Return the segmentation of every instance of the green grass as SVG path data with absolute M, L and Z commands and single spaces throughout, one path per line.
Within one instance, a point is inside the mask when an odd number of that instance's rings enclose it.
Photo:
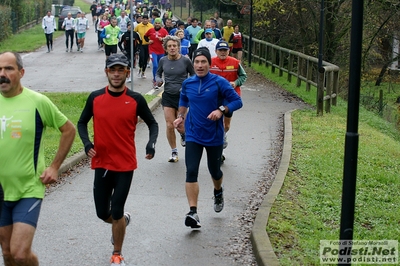
M 41 29 L 41 24 L 39 24 L 18 34 L 14 35 L 0 43 L 0 52 L 11 51 L 21 53 L 34 51 L 42 46 L 46 45 L 46 41 L 44 33 L 42 27 Z M 64 33 L 60 31 L 56 31 L 52 37 L 56 38 L 64 34 Z
M 76 126 L 79 118 L 88 96 L 90 92 L 86 92 L 82 93 L 43 93 L 52 100 L 55 105 L 59 108 L 61 112 L 65 114 L 72 122 Z M 57 151 L 59 143 L 60 134 L 58 130 L 51 128 L 47 128 L 46 131 L 43 144 L 44 145 L 46 165 L 49 165 L 53 159 L 55 154 Z M 77 134 L 68 156 L 70 156 L 83 150 L 83 146 L 78 134 Z M 143 95 L 148 103 L 155 98 L 155 96 L 147 95 Z M 89 125 L 89 136 L 93 136 L 92 123 L 91 121 Z
M 332 108 L 331 113 L 318 117 L 315 109 L 299 110 L 292 113 L 293 133 L 293 143 L 292 156 L 288 173 L 280 193 L 272 208 L 270 217 L 266 228 L 275 251 L 282 265 L 319 265 L 319 240 L 339 240 L 343 170 L 344 140 L 346 131 L 347 105 L 343 100 L 339 100 L 337 106 Z M 400 134 L 393 125 L 385 121 L 378 116 L 360 107 L 358 170 L 357 175 L 357 190 L 354 229 L 354 239 L 361 240 L 400 240 L 399 213 L 400 197 L 398 192 L 400 188 L 399 172 L 400 144 Z M 286 77 L 280 77 L 256 65 L 254 68 L 263 73 L 270 79 L 300 97 L 308 103 L 315 104 L 316 91 L 306 92 L 305 87 L 296 88 L 295 84 L 291 84 L 286 81 Z

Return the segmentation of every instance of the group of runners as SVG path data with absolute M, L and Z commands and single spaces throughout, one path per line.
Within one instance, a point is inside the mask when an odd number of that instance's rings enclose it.
M 233 52 L 233 45 L 222 38 L 212 44 L 199 45 L 188 54 L 182 55 L 181 51 L 182 38 L 168 34 L 160 18 L 155 17 L 152 25 L 146 15 L 140 15 L 142 21 L 135 26 L 140 51 L 138 74 L 143 78 L 148 61 L 144 53 L 146 45 L 153 64 L 153 82 L 156 87 L 164 87 L 161 102 L 166 123 L 166 138 L 172 150 L 168 162 L 179 162 L 176 131 L 185 150 L 186 179 L 185 188 L 189 209 L 184 220 L 185 226 L 196 229 L 201 227 L 197 208 L 199 191 L 198 177 L 200 163 L 204 148 L 207 154 L 207 165 L 214 187 L 214 211 L 218 213 L 224 209 L 223 182 L 224 177 L 221 166 L 225 158 L 223 152 L 227 145 L 227 137 L 233 113 L 243 106 L 240 86 L 246 81 L 247 75 L 239 60 L 228 55 Z M 21 80 L 25 72 L 20 54 L 11 52 L 0 53 L 0 112 L 2 116 L 0 147 L 0 161 L 4 166 L 0 175 L 0 183 L 4 191 L 4 201 L 0 206 L 0 241 L 5 265 L 38 265 L 38 259 L 31 249 L 46 185 L 57 181 L 59 168 L 71 147 L 75 134 L 75 127 L 48 98 L 23 86 Z M 104 71 L 109 83 L 103 88 L 93 91 L 88 97 L 77 124 L 77 129 L 87 155 L 91 160 L 91 167 L 94 171 L 94 203 L 98 218 L 111 225 L 111 241 L 113 248 L 110 265 L 125 265 L 122 249 L 126 227 L 132 218 L 130 213 L 124 210 L 126 200 L 129 193 L 134 171 L 137 167 L 136 148 L 134 134 L 139 116 L 148 125 L 149 139 L 146 146 L 145 159 L 154 159 L 159 127 L 142 94 L 129 90 L 126 84 L 136 63 L 129 55 L 127 45 L 131 37 L 127 36 L 132 22 L 128 20 L 126 30 L 121 36 L 117 18 L 112 17 L 109 24 L 103 28 L 101 37 L 106 40 L 118 37 L 122 53 L 115 50 L 115 44 L 110 48 L 105 40 L 106 62 Z M 57 128 L 61 133 L 59 148 L 50 166 L 45 168 L 43 150 L 40 146 L 47 126 Z M 214 39 L 214 29 L 208 27 L 203 30 L 205 39 Z M 64 22 L 63 26 L 69 31 L 71 26 L 76 32 L 81 25 Z M 92 139 L 88 131 L 89 121 L 93 120 L 94 134 Z M 157 41 L 162 49 L 155 50 L 151 48 Z M 180 32 L 190 31 L 193 25 L 188 25 Z M 81 27 L 89 28 L 88 23 L 84 22 Z M 66 43 L 68 53 L 73 49 Z M 44 30 L 52 26 L 44 23 Z M 79 49 L 83 49 L 84 43 L 80 42 Z M 53 44 L 49 42 L 49 52 Z M 22 164 L 26 167 L 14 167 Z M 21 112 L 22 105 L 25 111 Z

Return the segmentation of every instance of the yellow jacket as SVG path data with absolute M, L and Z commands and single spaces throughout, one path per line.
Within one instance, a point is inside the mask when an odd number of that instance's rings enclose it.
M 144 37 L 146 33 L 150 28 L 154 28 L 152 24 L 151 23 L 147 23 L 145 26 L 143 23 L 139 23 L 134 29 L 134 31 L 138 33 L 140 36 L 142 40 L 142 45 L 148 45 L 149 43 L 144 38 Z

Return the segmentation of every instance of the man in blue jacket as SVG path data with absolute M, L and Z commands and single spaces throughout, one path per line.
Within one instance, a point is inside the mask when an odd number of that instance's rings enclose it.
M 196 75 L 190 77 L 183 82 L 180 97 L 178 113 L 178 118 L 174 121 L 174 125 L 180 133 L 185 128 L 186 138 L 185 163 L 186 163 L 186 183 L 185 187 L 190 209 L 185 218 L 185 225 L 192 228 L 200 228 L 201 226 L 197 211 L 197 204 L 199 192 L 198 177 L 199 166 L 204 148 L 207 152 L 208 168 L 212 178 L 214 186 L 214 212 L 221 212 L 224 206 L 223 190 L 222 185 L 223 177 L 223 173 L 220 168 L 224 134 L 223 116 L 231 114 L 242 107 L 242 100 L 232 87 L 227 80 L 220 76 L 210 73 L 211 57 L 210 53 L 206 47 L 195 50 L 193 57 L 193 64 Z M 228 104 L 223 105 L 224 102 Z

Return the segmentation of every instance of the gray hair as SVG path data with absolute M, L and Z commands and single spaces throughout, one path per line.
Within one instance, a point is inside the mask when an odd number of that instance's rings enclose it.
M 183 33 L 184 35 L 184 31 L 181 29 L 180 29 L 176 31 L 174 35 L 177 36 L 178 36 L 178 33 Z
M 16 63 L 19 71 L 20 70 L 23 68 L 23 63 L 22 58 L 19 53 L 13 52 L 9 51 L 11 52 L 6 52 L 0 53 L 1 55 L 6 53 L 10 53 L 14 55 L 16 59 Z
M 166 35 L 168 36 L 164 37 L 163 42 L 163 46 L 164 50 L 167 50 L 167 42 L 170 41 L 175 41 L 177 43 L 179 50 L 180 53 L 180 49 L 181 43 L 180 38 L 176 36 Z

